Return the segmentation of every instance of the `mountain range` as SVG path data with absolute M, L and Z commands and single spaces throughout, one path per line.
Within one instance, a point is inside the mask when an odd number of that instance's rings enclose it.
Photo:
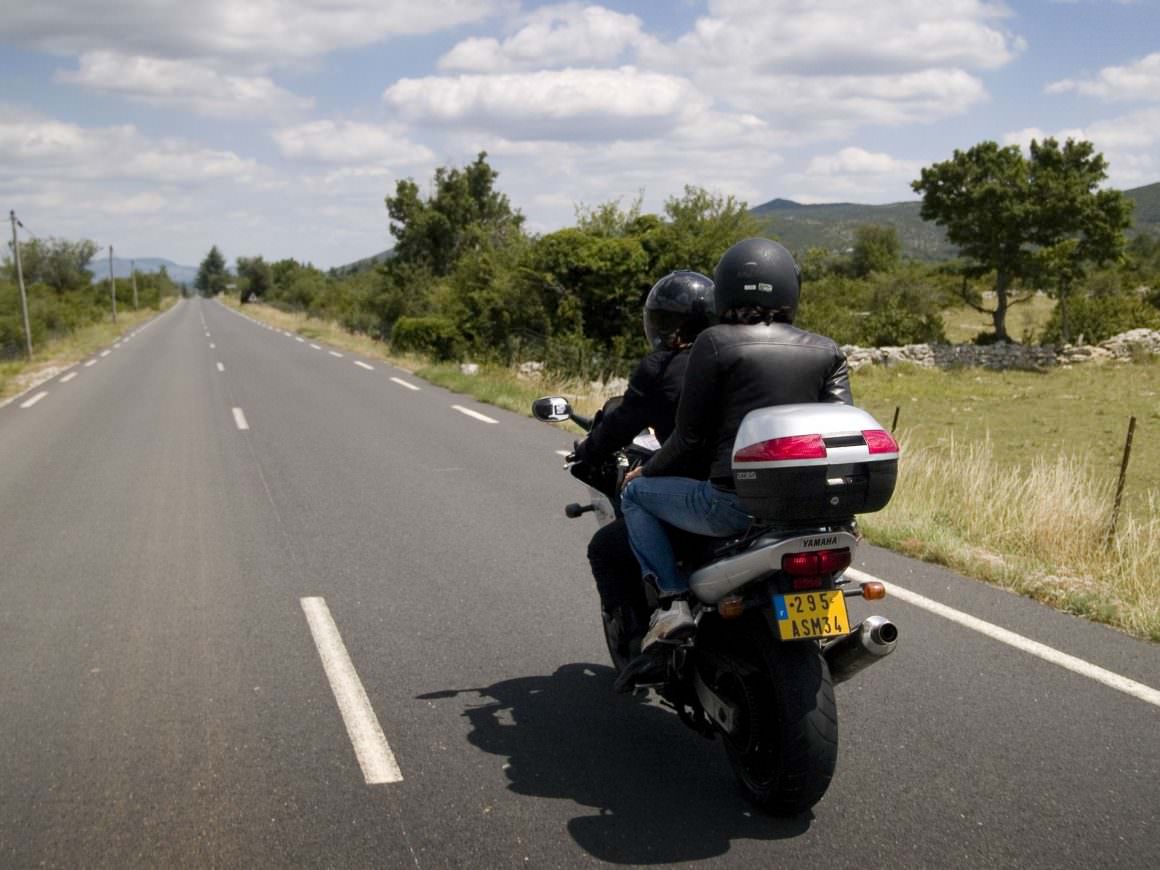
M 176 284 L 192 287 L 198 271 L 197 267 L 185 266 L 164 258 L 150 257 L 130 259 L 113 257 L 112 264 L 114 277 L 118 279 L 129 279 L 133 267 L 140 273 L 157 273 L 164 266 L 171 280 Z M 93 275 L 94 282 L 108 278 L 109 261 L 107 257 L 103 259 L 97 258 L 90 262 L 88 269 Z

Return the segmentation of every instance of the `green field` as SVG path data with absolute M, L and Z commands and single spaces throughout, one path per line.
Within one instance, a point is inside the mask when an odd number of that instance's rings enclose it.
M 1039 373 L 1020 371 L 995 372 L 977 369 L 927 370 L 907 366 L 862 368 L 852 376 L 855 399 L 889 427 L 897 406 L 900 426 L 914 445 L 936 447 L 990 440 L 996 462 L 1015 471 L 1026 470 L 1035 458 L 1075 457 L 1089 464 L 1093 472 L 1113 482 L 1118 474 L 1130 415 L 1138 418 L 1125 495 L 1125 508 L 1139 516 L 1148 510 L 1148 492 L 1160 492 L 1160 361 L 1126 364 L 1082 365 Z

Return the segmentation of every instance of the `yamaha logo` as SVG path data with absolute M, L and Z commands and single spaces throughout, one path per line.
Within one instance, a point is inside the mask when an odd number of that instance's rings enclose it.
M 803 540 L 803 546 L 809 548 L 822 548 L 836 545 L 838 541 L 837 536 L 828 536 L 830 537 L 808 538 Z

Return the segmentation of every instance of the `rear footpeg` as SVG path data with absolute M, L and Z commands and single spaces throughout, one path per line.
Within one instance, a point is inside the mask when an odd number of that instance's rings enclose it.
M 866 668 L 894 652 L 897 645 L 898 630 L 894 623 L 882 616 L 875 615 L 869 617 L 853 629 L 851 633 L 826 645 L 822 651 L 829 667 L 833 684 L 840 684 Z

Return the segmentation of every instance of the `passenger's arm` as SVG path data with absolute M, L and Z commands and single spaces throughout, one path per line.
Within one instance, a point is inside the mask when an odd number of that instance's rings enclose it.
M 644 476 L 662 476 L 680 474 L 682 469 L 688 467 L 692 458 L 705 450 L 715 432 L 720 373 L 717 349 L 710 334 L 702 332 L 692 347 L 677 411 L 675 430 L 643 468 Z

